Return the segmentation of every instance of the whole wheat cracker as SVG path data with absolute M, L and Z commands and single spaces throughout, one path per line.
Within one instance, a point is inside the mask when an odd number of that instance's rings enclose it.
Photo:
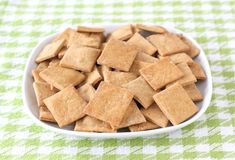
M 85 72 L 91 72 L 95 64 L 97 59 L 100 54 L 100 50 L 98 49 L 87 47 L 83 47 L 75 45 L 71 45 L 68 49 L 65 54 L 61 60 L 60 64 L 61 66 L 71 68 Z
M 147 54 L 143 52 L 138 52 L 136 56 L 135 60 L 140 61 L 146 62 L 149 63 L 153 63 L 157 61 L 159 59 L 157 58 L 156 58 Z
M 60 59 L 64 56 L 66 51 L 67 51 L 68 48 L 65 46 L 59 51 L 58 56 L 59 60 Z
M 101 28 L 95 27 L 90 27 L 82 26 L 78 26 L 77 28 L 77 32 L 89 32 L 90 34 L 90 32 L 94 33 L 98 33 L 106 31 L 104 29 L 104 28 L 99 27 Z
M 194 102 L 202 101 L 203 99 L 203 97 L 200 91 L 194 83 L 192 84 L 191 84 L 184 86 L 183 87 L 190 97 Z
M 84 82 L 82 83 L 86 84 L 90 84 L 94 86 L 95 85 L 100 81 L 102 80 L 102 77 L 99 72 L 96 66 L 95 66 L 92 72 L 86 73 L 85 74 L 86 78 Z
M 66 29 L 57 36 L 52 42 L 54 42 L 64 39 L 65 41 L 64 47 L 65 45 L 66 47 L 71 34 L 76 31 L 70 28 L 68 28 Z
M 134 60 L 134 61 L 129 71 L 130 72 L 136 74 L 138 76 L 140 75 L 140 71 L 139 73 L 140 69 L 141 69 L 146 67 L 151 64 L 153 63 L 151 63 L 138 60 Z
M 45 82 L 39 75 L 40 71 L 36 69 L 33 69 L 32 71 L 32 75 L 35 82 Z
M 168 59 L 170 58 L 167 58 L 159 60 L 158 61 L 154 63 L 149 65 L 146 67 L 141 69 L 140 72 L 140 73 L 144 78 L 150 85 L 154 90 L 157 90 L 174 81 L 179 79 L 179 78 L 183 77 L 183 74 L 181 70 L 174 64 Z
M 60 90 L 64 89 L 66 87 L 71 85 L 75 86 L 82 82 L 85 78 L 85 76 L 81 73 L 72 69 L 70 69 L 58 66 L 51 66 L 39 73 L 40 77 L 46 81 L 47 83 L 52 85 L 56 88 Z
M 110 34 L 107 39 L 109 41 L 110 39 L 125 40 L 130 39 L 128 38 L 132 37 L 133 33 L 131 25 L 125 25 L 127 26 L 123 26 L 116 29 L 112 32 Z
M 176 125 L 186 120 L 191 117 L 196 113 L 197 113 L 199 109 L 198 108 L 193 102 L 187 93 L 184 89 L 179 83 L 176 83 L 171 86 L 160 92 L 154 95 L 153 98 L 159 107 L 166 117 L 170 120 L 173 125 Z
M 134 125 L 128 127 L 131 132 L 134 132 L 147 130 L 160 128 L 160 126 L 157 126 L 159 125 L 153 123 L 149 121 L 147 121 L 142 123 Z
M 169 122 L 167 118 L 157 105 L 158 104 L 154 103 L 146 109 L 143 109 L 142 107 L 141 111 L 146 118 L 148 120 L 156 124 L 161 127 L 167 127 L 168 123 Z
M 185 53 L 179 53 L 171 55 L 169 57 L 172 62 L 176 64 L 182 63 L 186 63 L 189 64 L 193 63 L 193 62 L 192 58 Z M 164 57 L 159 57 L 162 58 L 166 58 Z
M 135 47 L 124 42 L 119 40 L 113 39 L 112 39 L 107 42 L 107 43 L 99 58 L 97 59 L 97 63 L 101 65 L 105 65 L 109 67 L 124 71 L 129 71 L 130 68 L 135 58 L 138 51 Z
M 154 101 L 152 97 L 153 95 L 157 93 L 157 92 L 152 89 L 150 85 L 146 82 L 142 76 L 141 76 L 134 80 L 133 80 L 126 84 L 122 85 L 123 87 L 127 88 L 130 92 L 134 94 L 134 99 L 138 101 L 144 108 L 148 108 Z
M 111 68 L 104 65 L 101 65 L 97 67 L 97 68 L 99 72 L 103 79 L 104 75 L 104 71 L 110 71 L 111 69 Z
M 115 85 L 120 86 L 129 82 L 137 78 L 137 77 L 134 73 L 126 72 L 110 71 L 105 71 L 103 72 L 104 76 L 104 81 L 107 82 L 108 82 Z
M 200 64 L 194 61 L 193 63 L 189 64 L 189 66 L 191 70 L 195 77 L 199 80 L 205 80 L 206 78 L 206 76 Z
M 164 33 L 168 31 L 163 27 L 158 25 L 154 25 L 150 26 L 152 25 L 137 24 L 136 25 L 136 26 L 138 29 L 150 32 L 157 33 Z
M 107 122 L 114 128 L 118 127 L 120 125 L 123 118 L 126 112 L 126 111 L 130 104 L 132 100 L 133 96 L 133 94 L 128 91 L 128 90 L 111 84 L 106 82 L 102 82 L 99 86 L 95 93 L 94 97 L 91 99 L 87 105 L 84 110 L 84 113 L 88 115 L 96 118 L 103 121 Z
M 59 126 L 61 128 L 67 125 L 72 123 L 81 118 L 85 115 L 83 112 L 83 110 L 87 104 L 85 100 L 81 97 L 77 91 L 73 86 L 70 86 L 65 88 L 59 92 L 47 98 L 43 101 L 55 119 Z
M 183 42 L 189 46 L 189 50 L 185 52 L 189 55 L 189 56 L 193 58 L 200 54 L 200 52 L 199 48 L 196 47 L 189 39 L 182 35 L 179 36 Z
M 51 113 L 46 106 L 40 106 L 39 111 L 39 119 L 43 121 L 52 122 L 56 122 L 56 121 Z
M 85 84 L 83 85 L 77 89 L 78 91 L 78 92 L 82 98 L 88 102 L 91 100 L 89 99 L 92 99 L 95 93 L 95 90 L 91 84 Z

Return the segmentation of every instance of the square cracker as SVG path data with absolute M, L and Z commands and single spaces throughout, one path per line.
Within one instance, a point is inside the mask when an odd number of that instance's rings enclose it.
M 66 87 L 71 85 L 75 86 L 82 82 L 85 78 L 85 76 L 81 73 L 75 70 L 67 68 L 65 68 L 58 66 L 53 66 L 49 67 L 43 71 L 39 73 L 40 77 L 46 81 L 47 83 L 52 85 L 56 88 L 60 90 L 64 89 Z
M 138 60 L 134 60 L 134 61 L 129 71 L 130 72 L 131 72 L 137 75 L 138 76 L 140 75 L 140 71 L 139 73 L 140 69 L 141 69 L 146 67 L 151 64 L 153 63 L 151 63 Z
M 156 124 L 161 127 L 165 127 L 167 126 L 169 121 L 168 120 L 167 118 L 160 109 L 157 105 L 156 103 L 153 103 L 151 106 L 146 109 L 143 109 L 142 107 L 141 112 L 143 113 L 147 120 L 148 120 Z
M 189 50 L 185 52 L 189 55 L 189 56 L 193 58 L 200 54 L 200 50 L 188 39 L 182 35 L 179 35 L 180 38 L 183 42 L 189 46 Z
M 60 61 L 61 60 L 57 58 L 53 58 L 49 63 L 49 66 L 59 66 Z
M 199 101 L 203 100 L 203 97 L 200 91 L 194 83 L 193 84 L 189 84 L 189 85 L 183 87 L 193 101 Z
M 128 127 L 131 132 L 142 131 L 147 130 L 160 128 L 160 126 L 157 126 L 159 125 L 153 123 L 149 121 L 147 121 L 142 123 L 134 125 Z
M 127 89 L 123 88 L 110 84 L 106 82 L 102 82 L 99 86 L 95 93 L 94 97 L 89 101 L 88 105 L 84 108 L 84 113 L 88 115 L 96 118 L 109 123 L 112 127 L 113 128 L 115 128 L 119 126 L 126 112 L 126 111 L 130 104 L 132 100 L 133 96 L 134 95 L 127 90 Z
M 166 33 L 162 34 L 158 34 L 152 35 L 148 37 L 147 36 L 147 41 L 148 40 L 157 48 L 158 52 L 161 56 L 165 56 L 177 53 L 184 52 L 188 51 L 189 49 L 188 45 L 185 44 L 179 37 L 174 34 L 170 33 Z
M 110 71 L 111 69 L 111 68 L 104 65 L 101 65 L 97 67 L 97 68 L 99 72 L 103 79 L 104 75 L 105 70 L 106 71 Z
M 35 82 L 45 82 L 39 75 L 40 71 L 36 70 L 38 69 L 33 69 L 32 71 L 32 75 Z
M 93 27 L 79 26 L 77 28 L 78 33 L 79 32 L 89 32 L 98 33 L 106 31 L 104 29 L 104 28 Z
M 144 108 L 148 108 L 154 101 L 152 97 L 153 95 L 157 93 L 157 92 L 152 89 L 150 85 L 146 82 L 142 76 L 141 76 L 136 79 L 128 83 L 123 85 L 123 87 L 127 88 L 130 92 L 134 94 L 134 99 L 138 101 Z
M 141 75 L 144 77 L 144 78 L 150 85 L 154 90 L 157 90 L 174 81 L 182 77 L 183 75 L 182 71 L 174 64 L 168 59 L 170 58 L 166 58 L 164 59 L 158 60 L 158 61 L 140 70 Z
M 58 58 L 61 59 L 65 54 L 67 50 L 67 47 L 64 46 L 59 52 L 58 54 Z
M 72 86 L 70 86 L 62 90 L 54 95 L 47 98 L 43 101 L 49 110 L 52 114 L 59 126 L 61 128 L 67 125 L 72 123 L 77 120 L 83 117 L 84 115 L 83 110 L 87 103 L 86 102 L 79 94 L 76 89 Z
M 129 82 L 137 78 L 137 76 L 133 73 L 126 72 L 110 71 L 104 71 L 104 81 L 107 82 L 108 82 L 115 85 L 120 86 Z
M 60 64 L 61 66 L 71 68 L 85 72 L 91 72 L 95 64 L 97 59 L 100 54 L 100 50 L 98 49 L 87 47 L 83 47 L 75 45 L 71 45 L 68 49 L 65 54 L 61 60 Z
M 157 58 L 156 58 L 147 54 L 143 52 L 138 52 L 136 57 L 135 60 L 141 61 L 149 63 L 153 63 L 157 61 L 159 59 Z
M 56 91 L 55 89 L 51 90 L 50 87 L 50 85 L 46 83 L 42 82 L 34 82 L 33 85 L 34 91 L 35 93 L 38 106 L 39 107 L 43 105 L 44 104 L 43 101 L 44 99 L 53 95 L 57 92 Z
M 38 70 L 40 72 L 46 69 L 49 65 L 49 61 L 44 61 L 40 63 L 39 63 L 37 67 L 36 66 L 36 70 Z
M 186 120 L 192 116 L 196 113 L 197 113 L 199 109 L 198 108 L 193 102 L 187 93 L 181 85 L 177 83 L 175 83 L 175 84 L 156 94 L 153 97 L 155 101 L 158 105 L 161 110 L 169 120 L 170 120 L 173 125 L 176 125 Z
M 177 82 L 183 86 L 184 86 L 195 83 L 197 81 L 196 77 L 195 77 L 190 69 L 186 63 L 180 63 L 176 65 L 178 66 L 177 67 L 184 73 L 184 76 L 177 80 L 169 84 L 168 85 L 168 86 L 172 85 L 172 84 Z
M 91 84 L 84 84 L 84 85 L 80 87 L 77 89 L 79 94 L 80 94 L 81 97 L 88 102 L 91 100 L 89 99 L 92 99 L 95 93 L 95 90 Z
M 192 58 L 185 53 L 179 53 L 171 55 L 169 57 L 172 62 L 176 64 L 182 63 L 186 63 L 189 64 L 193 63 L 193 62 Z M 166 58 L 164 57 L 159 57 L 162 58 Z
M 93 85 L 93 86 L 98 83 L 98 82 L 102 80 L 102 77 L 99 72 L 96 66 L 95 66 L 92 72 L 86 73 L 85 72 L 86 77 L 85 81 L 82 83 L 87 84 L 85 83 L 89 84 Z
M 109 67 L 124 71 L 129 71 L 130 68 L 135 58 L 138 51 L 134 46 L 130 45 L 122 41 L 114 39 L 110 39 L 112 40 L 109 40 L 101 54 L 97 61 L 97 63 L 101 65 L 105 65 Z
M 191 70 L 195 77 L 199 80 L 205 80 L 206 78 L 206 76 L 200 64 L 194 61 L 193 63 L 189 64 L 189 66 Z
M 113 39 L 122 40 L 126 40 L 130 38 L 131 36 L 132 38 L 133 33 L 131 25 L 126 25 L 128 26 L 123 26 L 116 29 L 112 32 L 111 31 L 109 38 L 108 36 L 108 40 Z
M 76 122 L 74 130 L 76 131 L 93 132 L 116 132 L 116 130 L 112 129 L 110 125 L 109 124 L 105 122 L 89 116 L 86 116 Z
M 104 37 L 103 34 L 104 33 L 95 33 L 79 32 L 73 31 L 70 35 L 68 42 L 67 47 L 69 47 L 73 44 L 80 46 L 84 46 L 88 47 L 99 48 L 102 42 Z
M 157 50 L 158 49 L 151 44 L 151 43 L 138 33 L 135 33 L 127 42 L 127 44 L 133 45 L 141 51 L 144 52 L 149 55 L 153 55 Z
M 56 37 L 53 41 L 54 42 L 64 39 L 65 41 L 64 47 L 65 45 L 66 47 L 71 34 L 76 31 L 70 28 L 68 28 L 66 29 Z
M 136 24 L 136 26 L 138 29 L 150 32 L 157 33 L 163 33 L 167 32 L 166 29 L 160 26 L 155 25 L 155 26 L 146 25 L 142 24 Z
M 39 119 L 43 121 L 52 122 L 56 122 L 56 121 L 51 113 L 46 106 L 41 106 L 39 109 Z
M 65 41 L 64 39 L 57 41 L 49 44 L 44 47 L 42 51 L 41 51 L 36 59 L 36 62 L 39 63 L 46 60 L 54 57 L 58 55 L 59 52 L 64 45 Z
M 122 128 L 137 124 L 141 123 L 146 122 L 145 118 L 137 106 L 135 102 L 135 101 L 132 100 L 132 101 L 129 106 L 125 114 L 124 118 L 123 118 L 121 123 L 118 127 L 118 128 Z

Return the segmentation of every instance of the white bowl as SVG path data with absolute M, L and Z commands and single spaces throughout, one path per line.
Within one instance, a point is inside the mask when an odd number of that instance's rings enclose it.
M 81 132 L 73 131 L 73 127 L 74 126 L 70 125 L 64 128 L 60 128 L 56 125 L 52 123 L 41 121 L 38 118 L 38 108 L 33 88 L 33 81 L 31 72 L 36 66 L 35 60 L 37 56 L 46 44 L 50 43 L 54 39 L 57 34 L 49 36 L 40 41 L 37 45 L 32 51 L 28 59 L 25 69 L 23 79 L 23 96 L 24 106 L 26 111 L 35 122 L 37 124 L 43 127 L 53 131 L 59 133 L 67 134 L 81 137 L 92 138 L 124 138 L 143 137 L 150 136 L 163 133 L 174 131 L 190 124 L 197 120 L 206 110 L 210 104 L 212 93 L 212 80 L 210 68 L 209 64 L 204 52 L 198 43 L 193 39 L 185 33 L 179 30 L 175 29 L 166 26 L 162 26 L 171 32 L 180 33 L 182 34 L 192 41 L 200 50 L 200 55 L 194 59 L 201 64 L 204 70 L 207 77 L 206 81 L 201 81 L 197 83 L 197 85 L 203 96 L 204 100 L 196 104 L 200 109 L 200 111 L 188 120 L 178 125 L 169 127 L 150 130 L 146 131 L 134 132 L 129 132 L 107 133 L 103 133 Z M 106 29 L 106 33 L 107 33 L 122 25 L 102 25 Z

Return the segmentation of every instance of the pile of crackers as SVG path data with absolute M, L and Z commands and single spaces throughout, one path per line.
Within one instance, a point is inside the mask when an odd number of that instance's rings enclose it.
M 116 29 L 110 33 L 104 34 L 105 28 L 94 28 L 82 26 L 78 26 L 76 30 L 69 28 L 61 33 L 49 44 L 45 46 L 36 59 L 37 66 L 32 72 L 34 80 L 33 86 L 34 88 L 39 110 L 39 119 L 45 121 L 58 124 L 60 128 L 70 125 L 74 125 L 74 131 L 99 132 L 119 132 L 128 130 L 132 132 L 166 127 L 179 124 L 187 120 L 200 110 L 195 103 L 204 99 L 196 85 L 197 81 L 206 79 L 206 76 L 200 64 L 194 61 L 193 58 L 199 55 L 200 51 L 190 40 L 180 34 L 172 33 L 160 26 L 151 26 L 140 24 L 126 25 Z

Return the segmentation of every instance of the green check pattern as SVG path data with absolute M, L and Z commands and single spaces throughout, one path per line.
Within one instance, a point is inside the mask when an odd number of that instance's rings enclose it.
M 142 159 L 217 159 L 235 159 L 235 153 L 235 38 L 235 0 L 175 0 L 153 1 L 147 0 L 143 1 L 139 0 L 126 1 L 92 1 L 82 0 L 78 1 L 54 0 L 47 1 L 37 0 L 1 0 L 0 3 L 0 160 L 10 159 L 97 159 L 103 159 L 107 160 L 116 159 L 131 159 L 135 160 Z M 213 77 L 213 97 L 210 106 L 204 115 L 193 124 L 175 132 L 167 134 L 157 135 L 153 137 L 124 140 L 119 139 L 97 140 L 86 139 L 58 134 L 45 129 L 33 123 L 29 116 L 23 111 L 22 92 L 21 88 L 23 71 L 27 59 L 34 46 L 44 37 L 53 33 L 60 31 L 70 25 L 75 25 L 89 23 L 100 24 L 123 23 L 140 23 L 144 22 L 169 25 L 189 33 L 197 40 L 205 51 L 210 63 Z

